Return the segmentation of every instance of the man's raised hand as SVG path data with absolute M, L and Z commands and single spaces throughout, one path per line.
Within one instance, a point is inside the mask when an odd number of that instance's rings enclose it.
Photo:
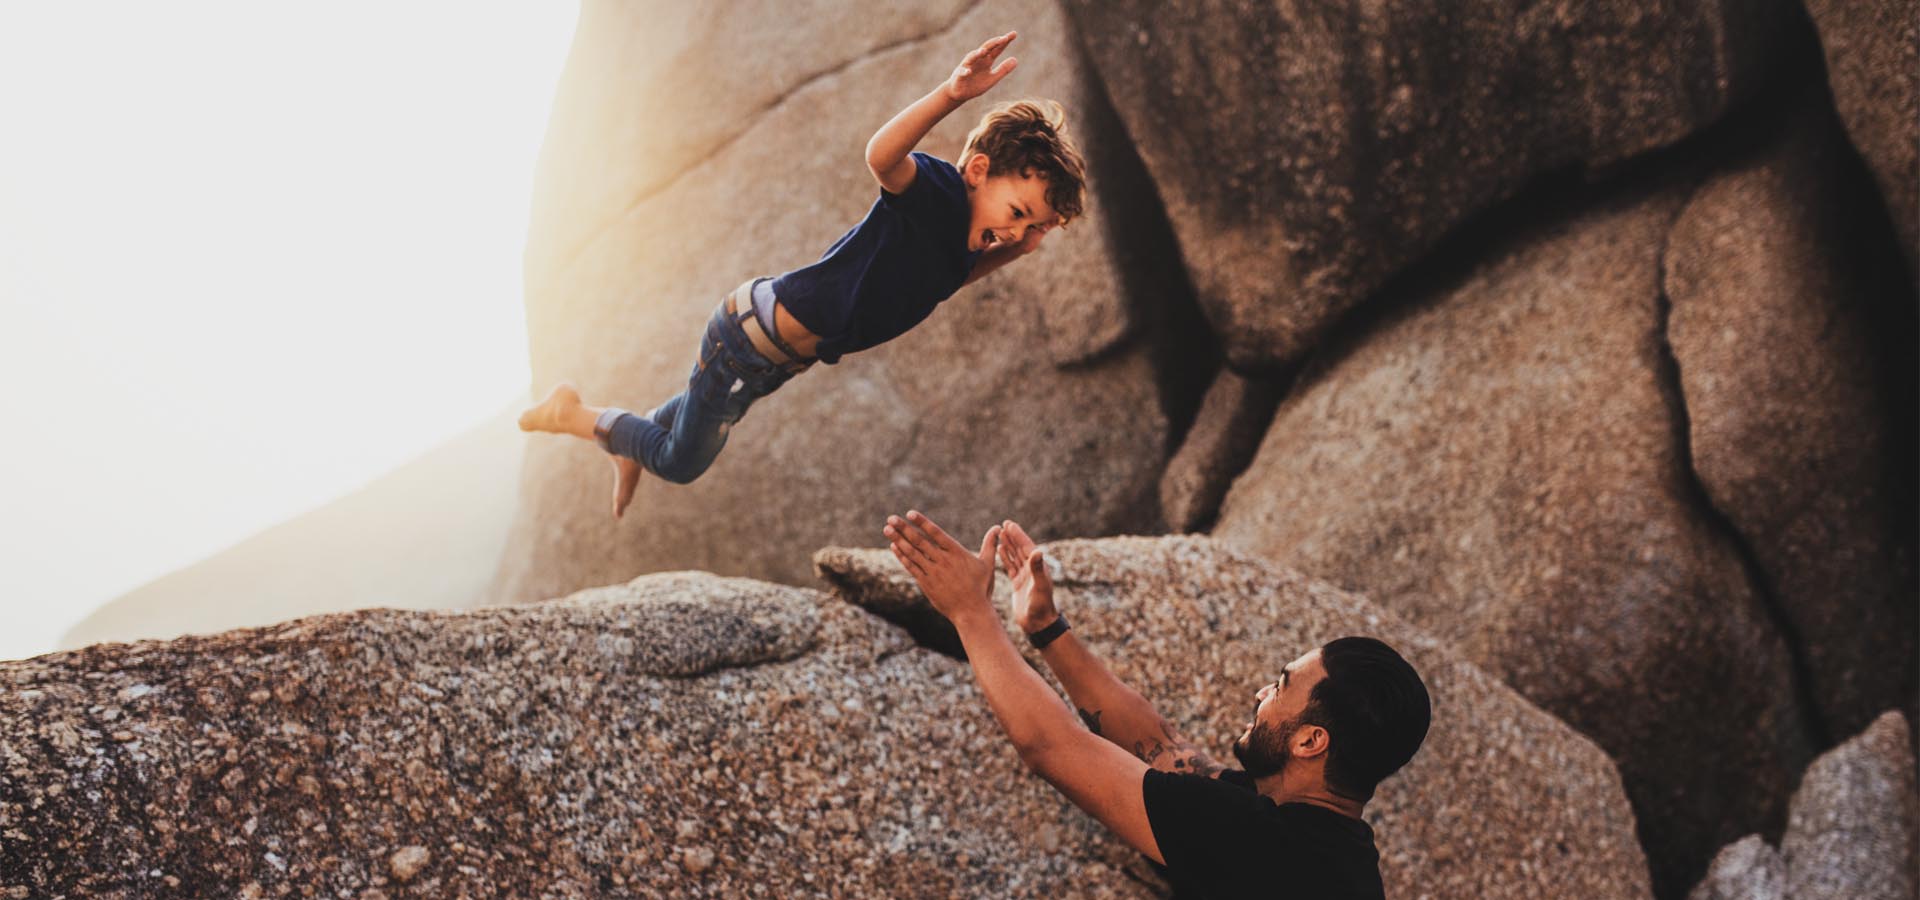
M 1003 35 L 989 40 L 963 58 L 944 86 L 948 96 L 957 103 L 963 103 L 987 92 L 1017 66 L 1017 58 L 1009 57 L 995 65 L 997 57 L 1017 36 L 1017 32 L 1011 31 Z
M 1012 581 L 1011 610 L 1015 624 L 1027 633 L 1036 632 L 1051 624 L 1059 616 L 1053 600 L 1052 586 L 1043 553 L 1017 522 L 1008 519 L 1001 525 L 1000 564 Z
M 890 516 L 884 529 L 891 551 L 908 570 L 936 610 L 956 624 L 963 618 L 982 614 L 994 615 L 990 594 L 993 578 L 993 568 L 1003 529 L 997 525 L 989 529 L 977 554 L 967 550 L 935 523 L 917 511 L 911 511 L 906 517 Z

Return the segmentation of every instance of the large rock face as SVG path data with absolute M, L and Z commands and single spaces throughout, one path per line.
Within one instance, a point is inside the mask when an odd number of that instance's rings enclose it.
M 1415 295 L 1387 298 L 1392 309 L 1375 328 L 1327 352 L 1282 405 L 1254 462 L 1228 495 L 1214 535 L 1240 547 L 1365 593 L 1433 632 L 1607 749 L 1621 766 L 1662 891 L 1685 891 L 1720 845 L 1780 818 L 1793 777 L 1810 756 L 1788 648 L 1749 581 L 1732 540 L 1703 515 L 1677 433 L 1678 396 L 1661 331 L 1660 248 L 1693 183 L 1678 177 L 1596 190 L 1607 198 L 1515 224 L 1466 272 L 1428 272 Z
M 903 632 L 816 592 L 699 574 L 660 574 L 548 604 L 456 614 L 373 611 L 306 619 L 280 627 L 159 643 L 107 645 L 0 666 L 0 897 L 257 897 L 304 893 L 362 897 L 723 896 L 1151 896 L 1119 870 L 1136 858 L 1023 769 L 959 663 L 913 646 Z
M 1807 0 L 1805 5 L 1815 24 L 1825 53 L 1833 99 L 1853 141 L 1872 168 L 1910 265 L 1920 258 L 1920 5 L 1910 0 Z
M 920 146 L 950 160 L 990 102 L 1033 95 L 1059 99 L 1091 158 L 1095 212 L 1033 256 L 959 293 L 914 332 L 881 348 L 806 373 L 755 407 L 705 477 L 686 488 L 647 478 L 623 523 L 609 517 L 609 463 L 588 443 L 547 435 L 533 440 L 522 480 L 522 508 L 493 595 L 499 601 L 537 600 L 652 570 L 690 567 L 797 582 L 808 577 L 808 554 L 823 543 L 868 541 L 884 514 L 911 504 L 967 528 L 1019 514 L 1047 533 L 1090 534 L 1157 528 L 1156 482 L 1172 441 L 1157 343 L 1175 336 L 1142 311 L 1172 268 L 1172 246 L 1135 207 L 1153 195 L 1104 103 L 1079 73 L 1076 50 L 1058 13 L 998 0 L 928 12 L 879 2 L 813 16 L 783 5 L 746 4 L 730 13 L 687 2 L 666 10 L 587 2 L 541 161 L 535 230 L 528 247 L 528 307 L 535 384 L 574 380 L 590 401 L 646 409 L 682 388 L 702 324 L 723 293 L 745 278 L 810 263 L 868 209 L 878 190 L 860 155 L 870 136 L 891 114 L 939 84 L 969 49 L 1018 20 L 1020 68 L 989 97 L 947 118 Z M 719 59 L 727 77 L 685 93 Z M 887 23 L 871 36 L 847 19 Z
M 1852 734 L 1890 706 L 1911 703 L 1915 693 L 1912 460 L 1896 439 L 1912 430 L 1912 368 L 1910 341 L 1912 293 L 1902 262 L 1878 233 L 1877 196 L 1828 110 L 1805 102 L 1750 157 L 1736 162 L 1702 184 L 1675 225 L 1668 242 L 1665 289 L 1672 305 L 1668 333 L 1685 398 L 1693 466 L 1710 499 L 1749 545 L 1769 591 L 1803 646 L 1812 692 L 1829 734 Z
M 1759 82 L 1768 50 L 1796 11 L 1782 0 L 1664 0 L 1657 2 L 1299 4 L 1269 0 L 1235 4 L 1172 4 L 1143 0 L 1068 0 L 1067 5 L 1129 133 L 1159 187 L 1201 302 L 1235 363 L 1247 365 L 1297 357 L 1337 318 L 1473 214 L 1512 194 L 1538 173 L 1573 164 L 1604 165 L 1674 141 L 1710 123 Z
M 1365 816 L 1376 831 L 1388 896 L 1504 898 L 1573 897 L 1644 897 L 1650 894 L 1648 873 L 1615 766 L 1592 744 L 1438 642 L 1354 595 L 1237 553 L 1204 537 L 1068 540 L 1045 546 L 1055 569 L 1056 599 L 1074 627 L 1118 675 L 1146 695 L 1177 728 L 1221 761 L 1231 761 L 1230 743 L 1256 692 L 1292 657 L 1340 636 L 1366 633 L 1391 643 L 1418 668 L 1434 699 L 1434 722 L 1425 744 L 1411 764 L 1381 785 Z M 927 602 L 887 552 L 829 549 L 815 557 L 823 575 L 851 600 L 899 616 Z

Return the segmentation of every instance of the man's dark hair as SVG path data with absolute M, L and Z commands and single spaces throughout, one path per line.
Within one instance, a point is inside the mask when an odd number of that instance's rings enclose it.
M 1327 676 L 1312 688 L 1299 722 L 1325 728 L 1331 737 L 1324 773 L 1329 788 L 1335 793 L 1363 801 L 1371 798 L 1378 783 L 1406 764 L 1422 744 L 1431 721 L 1431 703 L 1425 685 L 1413 667 L 1386 643 L 1368 637 L 1343 637 L 1321 647 L 1321 660 Z

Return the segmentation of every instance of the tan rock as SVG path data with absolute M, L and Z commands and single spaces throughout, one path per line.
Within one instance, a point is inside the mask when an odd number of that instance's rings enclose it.
M 1862 733 L 1813 762 L 1792 799 L 1790 818 L 1780 849 L 1787 868 L 1787 896 L 1795 900 L 1900 900 L 1915 896 L 1916 841 L 1920 839 L 1920 794 L 1916 794 L 1915 758 L 1908 721 L 1897 711 L 1880 716 Z
M 425 846 L 411 845 L 395 852 L 389 859 L 389 870 L 393 878 L 401 882 L 409 882 L 431 862 L 431 855 Z
M 1678 388 L 1664 356 L 1660 314 L 1660 248 L 1693 183 L 1678 176 L 1650 183 L 1599 185 L 1583 197 L 1542 204 L 1550 213 L 1510 224 L 1510 234 L 1467 267 L 1422 279 L 1416 295 L 1381 298 L 1388 309 L 1376 326 L 1327 351 L 1282 405 L 1253 463 L 1228 494 L 1214 535 L 1233 545 L 1359 591 L 1428 629 L 1605 748 L 1621 767 L 1662 893 L 1681 893 L 1696 882 L 1716 849 L 1780 816 L 1793 776 L 1810 756 L 1788 648 L 1749 583 L 1733 541 L 1703 513 L 1676 434 Z
M 1278 377 L 1246 376 L 1223 368 L 1208 389 L 1193 422 L 1161 478 L 1159 492 L 1163 516 L 1169 528 L 1176 533 L 1203 530 L 1211 524 L 1232 481 L 1251 460 L 1285 390 L 1286 382 Z
M 1835 104 L 1853 142 L 1871 167 L 1911 267 L 1920 259 L 1920 7 L 1910 0 L 1808 0 L 1806 7 L 1818 31 L 1827 62 L 1827 73 Z
M 1436 640 L 1362 598 L 1246 556 L 1206 537 L 1067 540 L 1044 547 L 1057 566 L 1056 599 L 1078 633 L 1125 680 L 1139 690 L 1186 736 L 1220 761 L 1232 761 L 1230 743 L 1256 691 L 1296 654 L 1346 634 L 1371 634 L 1395 646 L 1418 668 L 1433 697 L 1435 716 L 1426 744 L 1406 769 L 1382 783 L 1365 816 L 1375 830 L 1388 896 L 1506 898 L 1651 896 L 1646 860 L 1634 836 L 1634 822 L 1615 766 L 1596 746 Z M 847 599 L 862 606 L 890 609 L 925 603 L 889 553 L 832 549 L 816 557 Z
M 1153 281 L 1137 273 L 1172 268 L 1170 243 L 1114 217 L 1150 193 L 1122 133 L 1081 71 L 1068 25 L 1056 10 L 992 0 L 923 10 L 876 2 L 807 13 L 767 3 L 720 13 L 692 3 L 645 11 L 610 2 L 588 2 L 540 163 L 536 222 L 529 240 L 527 302 L 535 384 L 573 380 L 590 401 L 644 410 L 683 388 L 697 336 L 721 295 L 748 277 L 807 264 L 863 215 L 878 193 L 860 150 L 889 115 L 939 84 L 967 50 L 1018 22 L 1020 67 L 990 100 L 1042 95 L 1061 101 L 1090 159 L 1094 203 L 1088 219 L 1050 238 L 1042 252 L 957 294 L 910 334 L 883 347 L 807 372 L 752 409 L 713 468 L 690 487 L 645 478 L 624 522 L 610 518 L 610 466 L 601 451 L 573 438 L 534 436 L 522 478 L 521 508 L 492 594 L 497 601 L 540 600 L 649 571 L 694 568 L 800 583 L 817 546 L 870 541 L 884 515 L 912 505 L 967 529 L 1016 514 L 1047 534 L 1095 534 L 1158 527 L 1153 493 L 1171 442 L 1157 346 L 1174 335 L 1137 314 Z M 920 148 L 952 159 L 988 103 L 975 102 L 936 127 Z M 741 69 L 683 95 L 679 92 L 718 58 Z M 848 40 L 848 18 L 885 24 Z
M 1817 759 L 1807 770 L 1792 799 L 1787 829 L 1778 852 L 1754 834 L 1722 849 L 1688 900 L 1907 900 L 1915 895 L 1916 840 L 1920 838 L 1920 796 L 1916 796 L 1914 754 L 1908 722 L 1898 711 L 1888 711 L 1863 732 Z
M 1895 387 L 1912 379 L 1912 293 L 1902 261 L 1879 239 L 1878 198 L 1822 97 L 1804 91 L 1753 152 L 1718 171 L 1696 191 L 1669 236 L 1664 286 L 1672 307 L 1667 330 L 1684 395 L 1692 464 L 1714 507 L 1724 513 L 1750 549 L 1771 596 L 1802 648 L 1818 713 L 1831 735 L 1854 734 L 1888 707 L 1912 703 L 1920 687 L 1916 682 L 1912 459 L 1899 448 L 1899 436 L 1913 429 L 1912 395 Z
M 1713 859 L 1704 880 L 1688 894 L 1688 900 L 1787 900 L 1785 889 L 1785 866 L 1777 851 L 1755 833 L 1726 846 Z
M 1200 301 L 1233 362 L 1243 366 L 1299 358 L 1335 320 L 1472 215 L 1515 193 L 1537 175 L 1571 165 L 1602 165 L 1668 144 L 1702 129 L 1758 86 L 1777 36 L 1798 13 L 1788 2 L 1633 2 L 1338 5 L 1260 2 L 1196 5 L 1134 0 L 1072 0 L 1066 4 L 1104 84 L 1161 193 Z
M 903 632 L 821 593 L 742 579 L 673 572 L 555 602 L 463 612 L 364 611 L 171 642 L 103 645 L 0 665 L 0 785 L 9 883 L 34 884 L 37 897 L 154 894 L 139 872 L 179 872 L 193 896 L 235 896 L 250 882 L 359 895 L 369 871 L 393 879 L 386 893 L 458 897 L 596 896 L 617 872 L 633 896 L 898 896 L 902 884 L 927 897 L 1151 897 L 1123 872 L 1131 854 L 1022 767 L 958 662 L 915 647 Z M 76 769 L 36 729 L 49 722 L 78 723 L 137 683 L 155 688 L 121 716 L 143 734 L 137 753 L 95 729 L 79 729 Z M 195 766 L 196 743 L 217 732 L 240 738 L 231 787 Z M 298 705 L 245 703 L 248 688 L 295 677 L 310 686 Z M 1059 852 L 1042 853 L 1025 838 L 1052 827 Z M 322 803 L 292 788 L 305 775 L 325 786 Z M 70 777 L 89 789 L 50 793 L 40 786 Z M 845 826 L 822 823 L 820 810 L 837 809 Z M 698 833 L 676 847 L 684 820 Z M 174 834 L 159 837 L 154 822 L 171 821 Z M 228 796 L 229 809 L 193 799 Z

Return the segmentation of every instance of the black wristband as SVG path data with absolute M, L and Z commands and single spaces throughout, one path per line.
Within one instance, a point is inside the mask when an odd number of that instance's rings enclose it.
M 1028 639 L 1034 648 L 1043 649 L 1069 630 L 1070 626 L 1063 615 L 1057 615 L 1053 622 L 1039 631 L 1028 634 Z

